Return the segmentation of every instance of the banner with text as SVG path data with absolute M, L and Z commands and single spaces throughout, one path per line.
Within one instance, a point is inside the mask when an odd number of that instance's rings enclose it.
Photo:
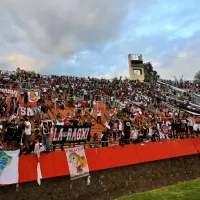
M 20 113 L 18 113 L 19 115 L 24 116 L 34 116 L 41 113 L 41 107 L 40 106 L 38 107 L 20 107 L 19 110 L 20 108 Z
M 56 125 L 55 127 L 55 131 L 53 137 L 53 144 L 58 144 L 71 143 L 82 142 L 86 142 L 86 141 L 90 136 L 91 126 L 64 126 Z
M 65 150 L 68 163 L 70 174 L 70 176 L 71 180 L 72 180 L 83 177 L 88 176 L 89 176 L 89 169 L 86 156 L 85 153 L 84 147 L 82 146 L 77 146 L 79 147 L 69 148 Z
M 17 94 L 20 93 L 16 90 L 8 89 L 0 88 L 0 92 L 7 94 L 19 95 Z

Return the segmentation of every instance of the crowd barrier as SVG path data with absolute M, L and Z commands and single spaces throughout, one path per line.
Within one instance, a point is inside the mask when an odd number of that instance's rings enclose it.
M 200 138 L 195 139 L 174 140 L 163 142 L 158 142 L 142 144 L 131 144 L 123 146 L 119 146 L 103 148 L 93 148 L 85 149 L 86 156 L 88 161 L 89 169 L 91 171 L 105 170 L 106 169 L 137 164 L 141 163 L 154 161 L 189 155 L 199 154 L 200 150 Z M 70 174 L 65 153 L 64 151 L 60 152 L 55 152 L 45 153 L 41 154 L 40 161 L 42 175 L 43 179 L 51 178 L 61 176 L 65 176 Z M 19 183 L 33 181 L 37 180 L 37 165 L 38 161 L 36 155 L 32 154 L 31 155 L 27 155 L 19 157 Z

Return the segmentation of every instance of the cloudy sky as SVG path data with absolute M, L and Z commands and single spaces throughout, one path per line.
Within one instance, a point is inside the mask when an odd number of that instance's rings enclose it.
M 6 69 L 10 70 L 14 69 L 18 66 L 23 69 L 36 71 L 45 74 L 64 74 L 80 76 L 110 77 L 119 76 L 128 76 L 128 68 L 127 55 L 130 53 L 142 53 L 144 62 L 151 62 L 161 77 L 173 79 L 173 75 L 179 77 L 183 74 L 185 79 L 193 79 L 195 72 L 200 70 L 200 0 L 138 0 L 103 0 L 99 1 L 93 0 L 6 0 L 0 0 L 0 69 Z

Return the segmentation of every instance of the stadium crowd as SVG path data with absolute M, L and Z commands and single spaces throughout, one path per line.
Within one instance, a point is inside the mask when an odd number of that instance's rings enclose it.
M 102 134 L 97 133 L 89 134 L 85 143 L 90 147 L 105 147 L 118 141 L 120 145 L 124 145 L 132 143 L 154 142 L 162 140 L 177 139 L 184 139 L 194 137 L 199 137 L 200 131 L 200 125 L 198 119 L 200 112 L 199 99 L 194 97 L 193 92 L 198 93 L 200 84 L 184 82 L 183 84 L 170 81 L 162 80 L 162 82 L 168 84 L 152 83 L 142 83 L 138 81 L 134 81 L 117 79 L 109 80 L 105 79 L 72 77 L 73 76 L 44 76 L 35 73 L 17 69 L 17 72 L 5 72 L 1 71 L 0 76 L 1 93 L 0 102 L 0 149 L 11 148 L 20 148 L 22 153 L 30 153 L 34 151 L 36 144 L 41 144 L 46 147 L 46 151 L 55 150 L 52 140 L 52 135 L 56 130 L 56 126 L 92 126 L 92 128 L 98 124 L 102 127 Z M 35 106 L 39 109 L 28 109 L 33 107 L 29 101 L 28 91 L 37 91 L 40 97 Z M 8 90 L 17 91 L 17 93 L 8 94 Z M 174 89 L 168 85 L 173 85 L 181 89 Z M 188 88 L 187 92 L 180 90 L 183 88 Z M 99 103 L 106 106 L 103 108 L 99 107 Z M 71 111 L 66 113 L 64 110 Z
M 175 87 L 185 90 L 189 90 L 195 93 L 200 94 L 200 82 L 198 81 L 189 81 L 181 79 L 179 80 L 175 79 L 174 81 L 172 80 L 160 79 L 160 81 Z

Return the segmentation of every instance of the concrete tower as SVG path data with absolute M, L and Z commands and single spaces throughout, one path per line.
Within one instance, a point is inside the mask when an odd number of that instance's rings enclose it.
M 130 80 L 138 80 L 142 82 L 144 81 L 144 69 L 142 57 L 142 54 L 129 54 L 128 56 L 128 60 L 129 70 Z

